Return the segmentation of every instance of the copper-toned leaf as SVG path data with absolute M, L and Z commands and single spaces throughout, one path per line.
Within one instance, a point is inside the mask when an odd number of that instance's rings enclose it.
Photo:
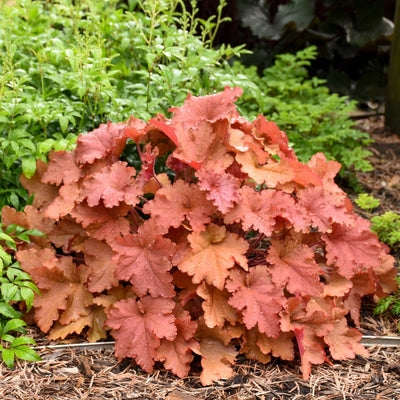
M 115 266 L 112 260 L 113 252 L 109 245 L 102 241 L 95 240 L 90 238 L 85 241 L 83 245 L 84 249 L 84 259 L 89 271 L 87 285 L 90 292 L 98 292 L 100 293 L 106 289 L 118 286 L 118 280 L 115 275 Z
M 291 294 L 312 295 L 317 295 L 323 293 L 323 286 L 320 280 L 321 268 L 316 262 L 314 256 L 314 251 L 306 245 L 289 235 L 283 240 L 271 240 L 271 245 L 268 250 L 267 262 L 271 264 L 269 269 L 273 282 L 279 287 L 285 287 Z
M 237 263 L 243 268 L 247 270 L 247 260 L 244 255 L 249 247 L 248 243 L 236 234 L 227 231 L 224 226 L 220 227 L 214 224 L 207 225 L 206 231 L 193 233 L 188 236 L 191 247 L 183 259 L 178 265 L 179 270 L 193 276 L 193 283 L 201 283 L 203 280 L 221 290 L 223 290 L 225 281 L 231 268 Z
M 117 238 L 111 245 L 115 253 L 116 275 L 118 279 L 130 281 L 137 295 L 142 296 L 148 292 L 153 296 L 173 297 L 175 292 L 171 283 L 172 275 L 168 272 L 172 267 L 171 260 L 174 254 L 175 246 L 173 242 L 163 237 L 154 230 L 154 225 L 150 226 L 146 224 L 141 226 L 137 234 L 132 234 Z
M 244 153 L 237 154 L 235 158 L 237 162 L 241 165 L 242 171 L 246 173 L 258 184 L 264 184 L 269 188 L 275 188 L 278 186 L 295 180 L 296 174 L 292 166 L 277 161 L 272 158 L 266 163 L 262 165 L 260 165 L 254 152 L 249 150 Z
M 54 200 L 45 210 L 45 216 L 54 220 L 58 221 L 62 217 L 68 215 L 73 209 L 79 196 L 80 191 L 79 187 L 77 183 L 72 183 L 67 185 L 61 186 L 58 196 Z
M 287 157 L 288 158 L 297 159 L 293 149 L 289 148 L 289 143 L 287 135 L 282 131 L 279 128 L 275 123 L 271 121 L 267 121 L 265 117 L 260 114 L 252 123 L 255 129 L 254 133 L 257 138 L 261 139 L 264 147 L 269 153 Z
M 234 204 L 239 202 L 241 198 L 240 189 L 240 180 L 234 177 L 233 175 L 208 169 L 199 169 L 196 174 L 199 180 L 199 187 L 207 193 L 207 198 L 213 202 L 222 213 L 225 213 L 234 206 Z
M 277 220 L 285 219 L 298 230 L 306 230 L 309 225 L 309 220 L 304 210 L 295 201 L 293 197 L 286 193 L 274 190 L 266 190 L 259 192 L 248 186 L 244 186 L 241 190 L 242 201 L 226 214 L 224 218 L 225 223 L 230 224 L 234 222 L 241 222 L 243 229 L 246 231 L 251 228 L 270 237 L 276 228 Z
M 29 195 L 34 195 L 33 206 L 39 208 L 43 206 L 46 206 L 52 202 L 57 197 L 58 193 L 58 189 L 55 185 L 51 185 L 42 183 L 42 179 L 43 175 L 47 169 L 47 164 L 43 161 L 39 159 L 36 164 L 36 171 L 34 175 L 29 179 L 22 174 L 20 177 L 20 181 L 23 187 L 28 190 Z
M 210 222 L 211 216 L 216 209 L 214 205 L 206 198 L 206 194 L 193 184 L 189 185 L 182 180 L 178 180 L 172 185 L 164 187 L 157 192 L 154 198 L 143 206 L 143 211 L 151 215 L 154 220 L 156 220 L 158 225 L 166 231 L 171 227 L 178 228 L 186 218 L 194 230 L 203 230 L 205 224 Z
M 365 220 L 357 218 L 352 228 L 345 227 L 347 225 L 333 224 L 332 233 L 325 234 L 321 235 L 323 240 L 326 244 L 326 256 L 328 264 L 333 265 L 337 268 L 339 274 L 347 278 L 350 278 L 364 267 L 375 268 L 381 264 L 381 245 L 378 240 L 376 235 L 370 231 L 369 226 Z
M 147 372 L 153 371 L 154 360 L 157 355 L 156 349 L 160 346 L 160 339 L 174 340 L 177 334 L 177 329 L 175 325 L 175 318 L 172 313 L 175 304 L 172 300 L 163 298 L 153 298 L 149 296 L 145 296 L 139 301 L 132 299 L 121 300 L 115 304 L 113 309 L 109 312 L 106 324 L 112 328 L 111 333 L 116 340 L 115 349 L 115 355 L 119 358 L 131 357 Z
M 66 325 L 76 321 L 90 314 L 90 307 L 93 297 L 84 284 L 87 279 L 87 272 L 84 266 L 77 267 L 74 263 L 72 257 L 64 256 L 56 259 L 52 264 L 44 264 L 31 269 L 29 272 L 41 292 L 41 296 L 36 296 L 34 300 L 35 318 L 38 325 L 43 332 L 48 332 L 54 321 L 58 320 L 62 325 Z
M 67 184 L 75 183 L 83 176 L 83 172 L 75 161 L 75 152 L 59 151 L 51 151 L 49 155 L 49 163 L 47 169 L 44 173 L 42 177 L 42 182 L 48 184 L 46 183 L 54 184 L 58 186 L 62 184 L 62 183 Z
M 260 332 L 264 333 L 268 336 L 277 337 L 280 331 L 279 322 L 279 313 L 286 302 L 286 298 L 281 289 L 277 289 L 273 283 L 269 274 L 267 266 L 262 265 L 250 268 L 249 273 L 236 269 L 231 271 L 230 276 L 226 284 L 227 290 L 232 293 L 232 297 L 228 301 L 230 305 L 237 309 L 242 311 L 243 317 L 243 322 L 249 330 L 257 325 Z
M 222 291 L 212 286 L 207 285 L 204 283 L 197 288 L 197 294 L 206 301 L 201 304 L 204 311 L 204 319 L 207 326 L 211 328 L 215 326 L 223 327 L 226 320 L 233 324 L 237 321 L 237 312 L 227 301 L 230 295 L 226 290 Z
M 300 204 L 304 207 L 311 219 L 312 226 L 322 232 L 331 232 L 333 223 L 339 223 L 351 226 L 355 222 L 348 210 L 344 207 L 345 201 L 345 197 L 340 193 L 331 193 L 326 191 L 323 187 L 319 186 L 299 191 L 297 194 Z
M 114 239 L 122 235 L 127 235 L 130 231 L 130 226 L 129 221 L 126 217 L 130 209 L 130 206 L 124 203 L 116 207 L 108 208 L 101 204 L 94 207 L 89 207 L 85 201 L 75 207 L 71 212 L 71 216 L 83 226 L 91 237 L 98 240 L 104 240 L 108 243 L 112 243 Z
M 105 206 L 110 208 L 117 206 L 122 202 L 133 206 L 139 202 L 138 196 L 142 194 L 142 185 L 138 185 L 135 180 L 136 170 L 132 167 L 128 167 L 126 162 L 117 161 L 111 166 L 104 167 L 101 171 L 90 176 L 84 180 L 79 200 L 82 201 L 87 199 L 87 204 L 91 207 L 99 205 L 102 199 Z
M 197 325 L 195 321 L 192 321 L 188 312 L 176 307 L 174 311 L 175 319 L 175 323 L 177 330 L 177 335 L 173 340 L 161 339 L 161 343 L 155 352 L 157 353 L 156 358 L 157 361 L 164 361 L 164 366 L 178 376 L 182 378 L 186 377 L 190 369 L 190 364 L 193 359 L 193 351 L 195 348 L 198 352 L 198 343 L 193 338 Z
M 234 103 L 241 95 L 243 91 L 241 88 L 237 87 L 232 88 L 226 87 L 224 91 L 213 95 L 199 97 L 195 97 L 189 94 L 183 106 L 179 108 L 172 108 L 173 116 L 172 120 L 173 124 L 181 124 L 185 127 L 195 126 L 201 121 L 205 121 L 213 123 L 221 119 L 230 118 L 237 115 L 236 108 Z M 178 140 L 180 144 L 180 139 L 178 136 Z
M 81 164 L 89 163 L 90 164 L 99 159 L 103 159 L 107 157 L 113 158 L 113 161 L 117 160 L 125 146 L 126 140 L 125 131 L 126 125 L 122 123 L 114 124 L 110 122 L 107 124 L 101 124 L 100 127 L 91 132 L 84 135 L 80 135 L 77 141 L 77 145 L 75 150 L 77 162 Z

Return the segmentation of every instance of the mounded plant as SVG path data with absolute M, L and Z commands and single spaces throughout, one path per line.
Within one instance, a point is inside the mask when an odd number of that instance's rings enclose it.
M 86 334 L 90 342 L 105 338 L 110 334 L 116 339 L 115 353 L 118 358 L 131 357 L 146 371 L 151 372 L 157 360 L 181 378 L 188 374 L 194 353 L 201 357 L 201 382 L 205 385 L 234 374 L 232 368 L 238 353 L 266 364 L 273 356 L 292 361 L 299 353 L 303 377 L 309 377 L 312 364 L 322 364 L 329 357 L 339 361 L 368 353 L 360 343 L 361 333 L 352 325 L 359 326 L 361 299 L 367 295 L 383 296 L 396 288 L 393 260 L 371 229 L 368 221 L 356 215 L 347 196 L 333 181 L 341 164 L 326 159 L 322 153 L 314 155 L 308 164 L 299 162 L 283 131 L 260 115 L 251 123 L 239 115 L 234 103 L 241 94 L 241 88 L 227 88 L 223 92 L 203 97 L 189 96 L 182 107 L 172 109 L 171 120 L 160 114 L 146 122 L 132 117 L 125 123 L 108 123 L 78 138 L 75 150 L 52 152 L 48 165 L 39 159 L 35 175 L 30 180 L 22 176 L 22 183 L 35 198 L 23 213 L 5 206 L 2 213 L 4 224 L 16 223 L 29 229 L 39 229 L 47 235 L 30 243 L 19 243 L 16 256 L 22 268 L 32 276 L 42 295 L 34 298 L 33 317 L 40 329 L 52 339 L 64 338 L 71 333 Z M 136 169 L 124 161 L 134 146 L 142 163 Z

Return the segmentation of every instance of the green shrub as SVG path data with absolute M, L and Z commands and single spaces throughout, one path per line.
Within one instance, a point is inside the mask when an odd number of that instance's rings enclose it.
M 388 210 L 384 214 L 371 217 L 371 230 L 377 234 L 380 241 L 386 244 L 394 250 L 400 247 L 400 215 Z M 400 290 L 397 290 L 396 292 L 389 296 L 380 299 L 374 311 L 375 314 L 381 314 L 389 311 L 396 317 L 400 317 Z M 358 206 L 365 210 L 370 214 L 372 210 L 380 205 L 380 201 L 372 196 L 371 196 L 363 192 L 355 201 Z M 394 279 L 400 284 L 400 276 Z M 400 321 L 398 327 L 400 333 Z
M 192 11 L 186 10 L 182 0 L 161 0 L 129 1 L 127 10 L 120 8 L 118 0 L 103 1 L 85 0 L 74 2 L 69 0 L 43 1 L 20 0 L 12 7 L 2 6 L 0 17 L 0 154 L 0 205 L 9 204 L 21 209 L 26 199 L 25 191 L 17 184 L 21 170 L 28 177 L 33 175 L 37 159 L 45 159 L 50 149 L 71 149 L 79 133 L 92 130 L 102 122 L 127 119 L 131 114 L 146 120 L 157 112 L 168 113 L 169 104 L 182 104 L 189 90 L 194 94 L 209 94 L 222 87 L 226 73 L 221 68 L 231 56 L 241 54 L 243 47 L 212 49 L 213 39 L 222 21 L 221 12 L 225 2 L 221 1 L 219 15 L 206 21 L 196 18 L 195 1 Z M 230 77 L 229 84 L 252 84 L 244 77 Z
M 1 6 L 0 18 L 0 207 L 8 203 L 20 210 L 27 201 L 26 191 L 18 184 L 21 171 L 29 178 L 35 171 L 37 158 L 44 160 L 51 149 L 68 150 L 74 147 L 77 135 L 92 130 L 102 122 L 126 120 L 131 115 L 145 120 L 159 112 L 168 115 L 169 104 L 181 106 L 189 91 L 196 96 L 209 94 L 222 90 L 226 85 L 243 87 L 245 95 L 238 108 L 246 118 L 254 117 L 259 112 L 279 124 L 280 128 L 287 132 L 296 152 L 303 162 L 321 150 L 330 159 L 336 159 L 343 164 L 343 171 L 353 168 L 367 170 L 370 166 L 364 159 L 368 153 L 361 147 L 368 142 L 368 135 L 352 129 L 352 124 L 346 113 L 355 106 L 340 96 L 330 94 L 322 81 L 315 78 L 309 79 L 305 68 L 315 56 L 315 49 L 307 49 L 294 55 L 280 55 L 274 66 L 266 70 L 261 78 L 254 68 L 247 68 L 237 62 L 232 66 L 227 61 L 246 52 L 242 46 L 213 48 L 215 35 L 224 19 L 220 16 L 227 0 L 220 0 L 217 15 L 206 21 L 196 17 L 196 1 L 191 2 L 192 9 L 186 9 L 184 0 L 131 0 L 123 4 L 116 0 L 106 1 L 84 0 L 77 2 L 70 0 L 46 1 L 19 0 L 13 7 Z
M 13 224 L 6 226 L 0 222 L 0 352 L 3 360 L 8 367 L 12 368 L 14 364 L 14 360 L 18 358 L 24 360 L 31 361 L 40 360 L 40 357 L 27 345 L 36 345 L 35 341 L 31 338 L 23 335 L 27 332 L 23 329 L 26 324 L 22 319 L 23 313 L 15 308 L 13 305 L 23 302 L 26 304 L 26 310 L 29 311 L 33 305 L 34 293 L 40 293 L 32 281 L 29 275 L 21 269 L 19 262 L 14 260 L 13 255 L 17 248 L 17 243 L 25 242 L 30 243 L 30 235 L 39 236 L 45 236 L 37 230 L 27 230 L 17 225 Z

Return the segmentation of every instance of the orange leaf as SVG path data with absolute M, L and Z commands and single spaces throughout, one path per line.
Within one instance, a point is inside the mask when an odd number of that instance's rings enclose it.
M 118 159 L 124 148 L 127 139 L 125 133 L 126 125 L 123 123 L 114 124 L 110 122 L 107 124 L 102 124 L 96 129 L 84 135 L 78 137 L 76 149 L 75 148 L 76 159 L 78 163 L 83 164 L 87 163 L 91 164 L 96 160 L 109 158 L 112 160 Z
M 121 300 L 115 304 L 113 309 L 109 312 L 106 324 L 112 328 L 111 334 L 116 339 L 115 350 L 115 355 L 119 358 L 131 357 L 147 372 L 153 371 L 154 360 L 157 355 L 156 350 L 160 344 L 160 339 L 165 338 L 169 340 L 174 340 L 177 334 L 177 329 L 175 325 L 175 318 L 172 313 L 175 304 L 171 299 L 157 298 L 153 298 L 150 296 L 146 296 L 138 301 L 131 299 Z
M 113 252 L 109 245 L 104 242 L 89 238 L 83 243 L 85 264 L 88 268 L 88 278 L 87 285 L 90 292 L 98 292 L 100 293 L 106 289 L 118 286 L 118 280 L 115 275 L 115 266 L 112 260 Z
M 237 319 L 237 313 L 233 307 L 229 305 L 227 301 L 230 295 L 226 290 L 222 291 L 212 286 L 203 283 L 197 290 L 197 294 L 205 300 L 202 304 L 205 322 L 208 327 L 213 328 L 214 326 L 223 327 L 226 321 L 230 321 L 234 325 Z
M 242 166 L 242 171 L 246 173 L 258 184 L 264 184 L 269 188 L 275 188 L 279 185 L 294 181 L 296 174 L 292 167 L 292 166 L 278 162 L 272 158 L 265 164 L 260 165 L 254 152 L 250 150 L 243 153 L 237 154 L 235 157 L 237 162 Z
M 151 215 L 153 219 L 157 221 L 157 225 L 163 228 L 164 231 L 168 231 L 169 227 L 178 228 L 186 218 L 189 222 L 193 230 L 203 230 L 205 224 L 210 223 L 210 217 L 216 210 L 215 206 L 208 200 L 205 193 L 200 190 L 195 184 L 189 185 L 182 180 L 178 180 L 173 184 L 162 188 L 156 193 L 154 199 L 150 201 L 143 206 L 143 211 Z
M 208 284 L 212 285 L 223 291 L 225 281 L 231 268 L 237 263 L 243 268 L 247 270 L 247 260 L 245 254 L 249 246 L 247 242 L 236 234 L 227 231 L 224 226 L 220 227 L 214 224 L 209 224 L 205 231 L 192 233 L 188 237 L 191 247 L 178 266 L 181 271 L 193 276 L 193 283 L 199 283 L 205 280 Z
M 260 265 L 250 268 L 249 273 L 236 269 L 231 271 L 230 276 L 226 284 L 227 290 L 232 293 L 232 297 L 228 301 L 230 305 L 237 309 L 242 311 L 243 317 L 243 322 L 249 330 L 257 325 L 260 332 L 264 333 L 268 336 L 275 337 L 279 335 L 280 328 L 279 323 L 279 313 L 286 302 L 286 298 L 281 289 L 277 289 L 273 283 L 268 272 L 268 267 L 264 265 Z
M 147 224 L 143 224 L 139 229 L 137 234 L 132 234 L 117 238 L 111 245 L 115 253 L 114 259 L 116 266 L 116 275 L 118 279 L 130 281 L 137 295 L 142 296 L 149 292 L 152 296 L 173 297 L 175 293 L 172 283 L 172 275 L 168 272 L 172 267 L 171 260 L 175 250 L 175 246 L 173 242 L 156 233 L 152 227 Z
M 133 206 L 139 202 L 138 196 L 142 194 L 142 186 L 138 185 L 134 177 L 137 171 L 132 167 L 128 167 L 126 162 L 117 161 L 111 166 L 104 167 L 101 171 L 90 176 L 84 180 L 79 199 L 80 202 L 86 199 L 89 206 L 92 207 L 99 205 L 101 200 L 103 200 L 104 205 L 109 208 L 117 206 L 122 202 Z
M 321 268 L 316 262 L 314 256 L 314 251 L 304 244 L 289 235 L 283 240 L 271 240 L 271 245 L 268 251 L 267 260 L 271 265 L 269 269 L 273 282 L 279 287 L 285 287 L 291 294 L 310 295 L 317 295 L 323 293 L 323 285 L 320 281 Z
M 164 361 L 164 366 L 178 376 L 182 378 L 186 377 L 190 369 L 190 364 L 193 359 L 193 354 L 192 352 L 195 348 L 198 352 L 198 343 L 193 338 L 197 326 L 196 322 L 192 321 L 188 312 L 176 307 L 174 311 L 175 318 L 175 323 L 177 330 L 177 335 L 173 340 L 161 339 L 161 343 L 156 352 L 157 354 L 155 359 L 158 361 Z

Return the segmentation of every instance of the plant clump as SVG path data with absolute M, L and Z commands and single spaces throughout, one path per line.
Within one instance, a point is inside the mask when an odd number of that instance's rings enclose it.
M 347 196 L 333 181 L 341 164 L 326 159 L 322 153 L 314 155 L 307 165 L 300 162 L 288 144 L 287 135 L 260 114 L 252 123 L 240 116 L 234 103 L 241 94 L 241 88 L 227 88 L 222 92 L 203 97 L 189 96 L 182 107 L 172 109 L 171 120 L 160 114 L 146 122 L 132 117 L 125 123 L 108 123 L 78 138 L 75 150 L 51 152 L 48 165 L 39 159 L 35 175 L 29 179 L 22 177 L 22 183 L 35 200 L 22 213 L 5 206 L 2 213 L 4 223 L 14 223 L 44 232 L 47 237 L 19 245 L 16 257 L 24 270 L 30 274 L 42 293 L 33 300 L 33 317 L 40 329 L 52 339 L 61 339 L 72 333 L 85 334 L 92 343 L 110 334 L 116 339 L 115 353 L 118 358 L 132 358 L 149 373 L 157 360 L 181 378 L 188 374 L 194 353 L 201 357 L 201 382 L 205 385 L 234 374 L 232 367 L 238 354 L 267 364 L 272 356 L 291 361 L 299 354 L 304 378 L 309 377 L 312 365 L 324 363 L 329 354 L 335 361 L 368 354 L 360 343 L 361 333 L 349 324 L 359 326 L 361 299 L 367 295 L 383 296 L 396 288 L 393 259 L 370 228 L 369 222 L 356 215 Z M 122 157 L 127 141 L 135 143 L 141 162 L 140 169 L 129 165 Z

